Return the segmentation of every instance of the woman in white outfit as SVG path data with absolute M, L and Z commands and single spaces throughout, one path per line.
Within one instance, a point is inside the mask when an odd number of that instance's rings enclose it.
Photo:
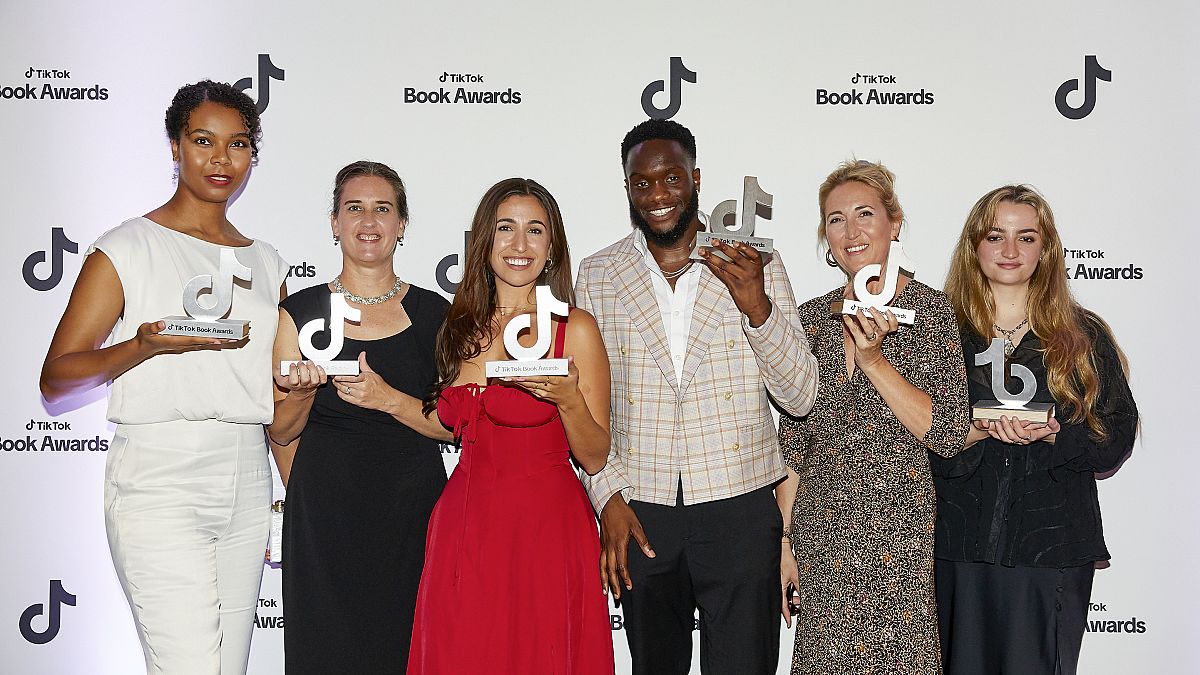
M 271 351 L 287 267 L 270 245 L 243 236 L 226 218 L 228 202 L 242 184 L 257 153 L 260 124 L 253 100 L 226 84 L 204 81 L 180 88 L 166 114 L 166 129 L 178 171 L 177 190 L 166 204 L 103 234 L 89 250 L 40 374 L 42 395 L 52 403 L 111 381 L 108 419 L 118 425 L 107 459 L 105 478 L 105 524 L 116 571 L 129 601 L 149 673 L 232 675 L 245 672 L 269 526 L 271 476 L 263 427 L 272 418 Z M 183 314 L 183 288 L 194 276 L 213 274 L 212 295 L 232 291 L 230 318 L 250 321 L 250 336 L 239 340 L 164 335 L 164 317 Z M 222 283 L 218 270 L 222 250 L 232 250 L 251 278 Z

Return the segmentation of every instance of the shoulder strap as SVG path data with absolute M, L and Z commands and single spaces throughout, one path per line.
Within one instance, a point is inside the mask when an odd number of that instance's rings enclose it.
M 555 339 L 556 344 L 553 358 L 562 358 L 565 345 L 565 333 L 570 314 L 570 308 L 567 315 L 559 322 L 556 330 Z

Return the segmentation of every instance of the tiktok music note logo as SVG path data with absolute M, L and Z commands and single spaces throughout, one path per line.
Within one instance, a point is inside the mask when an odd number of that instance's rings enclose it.
M 258 96 L 256 102 L 256 108 L 259 115 L 263 114 L 269 105 L 270 97 L 270 80 L 275 79 L 281 81 L 285 81 L 285 71 L 275 66 L 272 61 L 269 54 L 258 54 Z M 244 77 L 233 84 L 234 88 L 244 92 L 254 86 L 254 79 L 250 77 Z
M 1080 86 L 1080 78 L 1070 79 L 1062 83 L 1055 94 L 1055 104 L 1060 114 L 1069 119 L 1076 120 L 1085 118 L 1092 112 L 1096 104 L 1097 94 L 1097 80 L 1112 82 L 1112 72 L 1099 64 L 1096 55 L 1086 55 L 1083 79 L 1084 97 L 1082 103 L 1077 107 L 1070 105 L 1067 100 L 1068 95 L 1078 90 Z
M 1054 403 L 1031 403 L 1037 391 L 1037 385 L 1035 377 L 1031 370 L 1022 364 L 1009 362 L 1007 368 L 1011 374 L 1021 381 L 1021 390 L 1015 394 L 1007 390 L 1005 339 L 993 338 L 986 350 L 975 355 L 974 360 L 976 366 L 989 365 L 991 389 L 995 400 L 981 400 L 972 406 L 972 420 L 996 420 L 1002 416 L 1046 425 L 1054 414 Z
M 64 252 L 78 253 L 78 244 L 67 237 L 63 228 L 55 227 L 52 230 L 52 239 L 48 256 L 47 251 L 36 251 L 30 254 L 25 260 L 22 267 L 22 273 L 25 283 L 31 288 L 38 291 L 48 291 L 56 287 L 62 279 L 64 268 Z M 50 260 L 50 268 L 49 275 L 44 278 L 37 276 L 35 267 L 47 261 L 47 256 Z
M 865 265 L 853 277 L 854 299 L 841 300 L 830 303 L 830 311 L 834 314 L 855 314 L 861 309 L 870 314 L 880 311 L 890 312 L 900 324 L 915 325 L 916 310 L 887 306 L 896 296 L 901 270 L 909 276 L 915 276 L 915 264 L 907 255 L 900 241 L 891 241 L 886 266 L 876 263 Z M 881 287 L 878 293 L 871 293 L 867 285 L 871 280 L 880 278 Z
M 445 292 L 452 295 L 456 293 L 461 280 L 459 282 L 451 281 L 448 274 L 451 267 L 457 267 L 462 268 L 462 262 L 465 258 L 466 251 L 470 249 L 471 235 L 470 231 L 465 231 L 464 236 L 463 252 L 461 255 L 457 253 L 453 253 L 442 258 L 437 265 L 435 271 L 435 278 L 440 288 Z
M 298 345 L 304 358 L 312 361 L 323 368 L 327 375 L 359 375 L 360 368 L 358 360 L 335 360 L 342 350 L 345 339 L 345 322 L 359 323 L 361 319 L 361 310 L 349 305 L 342 293 L 334 292 L 330 294 L 330 315 L 328 325 L 329 341 L 325 348 L 314 347 L 313 338 L 319 332 L 326 332 L 326 320 L 322 317 L 317 317 L 305 323 L 298 331 Z M 281 361 L 280 376 L 287 376 L 291 365 L 296 361 Z
M 46 644 L 55 638 L 61 629 L 61 605 L 75 606 L 77 601 L 76 596 L 68 592 L 63 588 L 61 580 L 50 580 L 48 603 L 35 603 L 26 608 L 20 617 L 19 626 L 22 637 L 32 644 Z M 47 614 L 46 628 L 40 631 L 33 628 L 33 618 Z
M 221 248 L 219 267 L 215 282 L 213 274 L 202 274 L 194 277 L 185 285 L 182 300 L 185 311 L 192 318 L 204 321 L 218 321 L 231 310 L 234 280 L 252 281 L 252 269 L 242 264 L 237 258 L 233 249 Z M 203 295 L 209 295 L 212 299 L 210 304 L 200 301 Z
M 683 64 L 682 57 L 670 57 L 670 98 L 665 108 L 660 108 L 654 104 L 654 97 L 658 94 L 664 92 L 667 86 L 664 80 L 656 80 L 649 83 L 644 89 L 641 96 L 641 106 L 649 118 L 664 120 L 669 119 L 678 113 L 681 106 L 681 92 L 683 80 L 692 83 L 697 83 L 697 73 L 689 69 Z
M 555 297 L 549 286 L 542 285 L 535 288 L 536 315 L 538 338 L 532 347 L 523 347 L 518 340 L 519 333 L 531 328 L 533 319 L 528 313 L 513 317 L 503 331 L 503 343 L 507 352 L 518 360 L 512 361 L 489 361 L 485 363 L 485 376 L 490 377 L 556 375 L 566 375 L 568 371 L 567 359 L 541 359 L 550 349 L 552 337 L 551 315 L 566 317 L 569 312 L 569 305 Z
M 747 244 L 762 254 L 773 254 L 773 240 L 768 238 L 754 237 L 757 217 L 770 219 L 773 211 L 773 195 L 764 191 L 755 176 L 745 176 L 740 223 L 736 229 L 730 229 L 730 222 L 737 209 L 737 200 L 727 200 L 720 203 L 714 208 L 706 223 L 708 230 L 697 233 L 696 242 L 690 257 L 699 260 L 703 260 L 699 252 L 702 247 L 710 248 L 713 254 L 728 261 L 727 256 L 719 250 L 711 248 L 714 241 L 722 241 L 728 244 L 738 242 Z

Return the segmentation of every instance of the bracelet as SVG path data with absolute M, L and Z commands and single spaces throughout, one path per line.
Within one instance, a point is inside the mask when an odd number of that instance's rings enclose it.
M 791 528 L 783 528 L 781 540 L 786 539 L 790 541 L 792 538 Z

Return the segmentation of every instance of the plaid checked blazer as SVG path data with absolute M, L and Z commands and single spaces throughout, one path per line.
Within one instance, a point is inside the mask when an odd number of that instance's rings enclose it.
M 632 234 L 581 262 L 576 285 L 577 305 L 595 315 L 605 343 L 611 366 L 611 446 L 606 466 L 594 476 L 584 476 L 585 487 L 598 514 L 614 492 L 621 491 L 626 499 L 674 506 L 681 478 L 685 504 L 700 503 L 737 496 L 778 481 L 785 473 L 767 393 L 790 415 L 804 416 L 815 400 L 818 368 L 800 321 L 792 289 L 778 251 L 765 268 L 765 287 L 774 307 L 766 323 L 752 329 L 734 303 L 725 285 L 706 267 L 702 268 L 681 381 L 677 381 L 668 341 L 649 274 Z

